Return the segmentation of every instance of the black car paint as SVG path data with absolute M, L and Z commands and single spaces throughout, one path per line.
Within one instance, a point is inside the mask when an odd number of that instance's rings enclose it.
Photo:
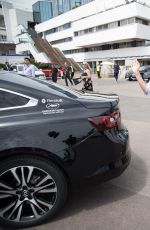
M 38 105 L 35 107 L 16 109 L 4 111 L 0 111 L 0 159 L 6 157 L 10 154 L 21 154 L 22 151 L 28 154 L 40 154 L 48 157 L 62 168 L 65 173 L 70 179 L 72 181 L 91 177 L 98 174 L 110 173 L 109 178 L 119 175 L 128 166 L 130 159 L 130 153 L 128 147 L 129 138 L 127 130 L 121 125 L 116 129 L 112 129 L 111 131 L 99 132 L 88 122 L 88 117 L 99 116 L 109 112 L 118 107 L 119 98 L 115 95 L 99 95 L 93 94 L 87 95 L 83 94 L 80 98 L 68 96 L 50 88 L 43 82 L 36 80 L 29 79 L 11 74 L 1 74 L 0 79 L 0 87 L 3 88 L 33 97 L 39 101 Z M 46 114 L 42 111 L 46 111 L 45 104 L 41 102 L 43 98 L 47 100 L 52 100 L 56 101 L 62 99 L 62 102 L 59 108 L 64 109 L 64 113 Z M 115 162 L 121 162 L 119 166 L 115 166 Z M 58 85 L 52 84 L 54 88 Z M 126 158 L 125 162 L 122 161 Z

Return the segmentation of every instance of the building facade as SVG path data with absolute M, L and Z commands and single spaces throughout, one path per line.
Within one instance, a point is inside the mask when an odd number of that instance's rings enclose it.
M 17 33 L 18 35 L 17 26 L 20 24 L 24 25 L 25 28 L 29 28 L 28 27 L 31 22 L 33 23 L 33 13 L 31 12 L 26 11 L 18 9 L 14 9 L 12 4 L 5 1 L 0 1 L 0 63 L 4 63 L 7 61 L 9 61 L 11 63 L 19 62 L 23 60 L 24 56 L 16 55 L 16 47 L 15 43 L 17 39 Z
M 76 8 L 80 6 L 88 3 L 94 0 L 51 0 L 52 4 L 52 6 L 53 16 L 55 17 L 66 12 Z
M 0 1 L 0 41 L 7 41 L 7 40 L 11 42 L 12 42 L 12 39 L 10 29 L 9 27 L 10 23 L 9 14 L 9 10 L 13 8 L 13 5 L 10 3 L 4 1 Z
M 121 64 L 127 64 L 132 58 L 136 57 L 140 59 L 144 62 L 150 62 L 150 0 L 114 0 L 94 0 L 87 4 L 74 9 L 62 14 L 36 26 L 36 31 L 39 33 L 43 33 L 44 38 L 46 38 L 49 43 L 63 51 L 66 57 L 73 58 L 80 63 L 84 60 L 95 64 L 97 61 L 101 61 L 109 59 L 116 60 Z
M 31 12 L 13 8 L 13 4 L 9 3 L 5 1 L 0 1 L 0 41 L 9 42 L 14 42 L 17 34 L 17 27 L 19 24 L 23 24 L 25 28 L 28 28 L 28 24 L 31 22 L 33 22 L 33 13 Z
M 53 17 L 52 8 L 52 3 L 49 1 L 39 1 L 35 3 L 35 5 L 34 3 L 32 7 L 33 11 L 33 16 L 34 22 L 39 23 L 46 21 Z

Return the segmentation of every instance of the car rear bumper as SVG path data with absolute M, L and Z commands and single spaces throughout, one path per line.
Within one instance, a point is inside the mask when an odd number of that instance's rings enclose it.
M 75 148 L 74 155 L 74 159 L 67 169 L 67 173 L 73 183 L 74 183 L 99 176 L 100 181 L 105 181 L 118 176 L 126 169 L 130 162 L 131 158 L 131 153 L 129 145 L 129 135 L 127 130 L 121 125 L 120 130 L 114 130 L 109 132 L 109 131 L 103 134 L 97 132 L 79 145 Z
M 99 178 L 102 182 L 105 181 L 112 179 L 121 175 L 123 172 L 128 166 L 131 160 L 131 150 L 129 149 L 124 156 L 123 156 L 119 159 L 115 161 L 110 162 L 110 163 L 100 167 L 95 170 L 95 172 L 88 177 L 90 178 L 94 178 L 92 177 L 98 176 Z

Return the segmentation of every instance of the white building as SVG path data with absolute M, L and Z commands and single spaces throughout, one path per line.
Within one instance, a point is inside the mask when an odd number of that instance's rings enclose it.
M 28 28 L 28 24 L 29 22 L 33 22 L 33 13 L 31 12 L 18 9 L 14 9 L 12 4 L 5 1 L 0 1 L 0 41 L 14 42 L 17 34 L 17 26 L 20 24 L 24 25 L 25 28 Z
M 53 18 L 36 26 L 36 31 L 39 33 L 43 33 L 44 38 L 55 47 L 56 47 L 63 51 L 66 57 L 73 58 L 79 63 L 85 60 L 95 65 L 96 61 L 101 61 L 109 59 L 114 60 L 118 60 L 121 65 L 127 64 L 134 56 L 140 59 L 145 63 L 150 63 L 150 0 L 96 0 L 87 4 Z
M 7 61 L 11 63 L 14 63 L 22 61 L 24 59 L 24 55 L 26 55 L 27 54 L 21 55 L 16 55 L 15 47 L 16 39 L 18 24 L 20 24 L 24 25 L 25 28 L 28 28 L 28 23 L 33 22 L 33 16 L 32 12 L 30 12 L 18 9 L 14 9 L 12 4 L 5 1 L 0 1 L 0 63 L 4 63 Z

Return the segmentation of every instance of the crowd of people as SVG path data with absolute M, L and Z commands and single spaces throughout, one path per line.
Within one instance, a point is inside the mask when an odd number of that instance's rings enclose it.
M 58 74 L 58 70 L 61 78 L 65 80 L 65 83 L 67 87 L 69 82 L 71 85 L 76 84 L 75 81 L 77 79 L 81 79 L 77 82 L 83 82 L 83 86 L 82 90 L 85 91 L 93 91 L 92 74 L 92 70 L 90 66 L 87 62 L 83 62 L 83 72 L 79 78 L 74 78 L 75 70 L 73 66 L 68 64 L 66 61 L 63 66 L 59 68 L 55 67 L 54 65 L 51 69 L 51 77 L 53 82 L 57 82 Z M 150 83 L 145 83 L 145 82 L 142 77 L 139 70 L 140 68 L 140 63 L 136 60 L 134 60 L 132 64 L 132 70 L 141 88 L 144 92 L 145 94 L 150 95 Z M 30 58 L 26 57 L 25 59 L 24 57 L 24 65 L 23 72 L 19 75 L 21 75 L 34 78 L 35 76 L 35 72 L 37 69 L 36 65 L 31 64 L 31 62 Z M 115 62 L 112 68 L 114 77 L 117 83 L 118 79 L 120 68 L 117 62 Z M 3 70 L 8 71 L 13 71 L 13 67 L 9 62 L 5 62 L 5 66 L 4 66 Z M 99 78 L 101 78 L 101 64 L 98 62 L 96 66 L 96 71 L 98 79 Z

